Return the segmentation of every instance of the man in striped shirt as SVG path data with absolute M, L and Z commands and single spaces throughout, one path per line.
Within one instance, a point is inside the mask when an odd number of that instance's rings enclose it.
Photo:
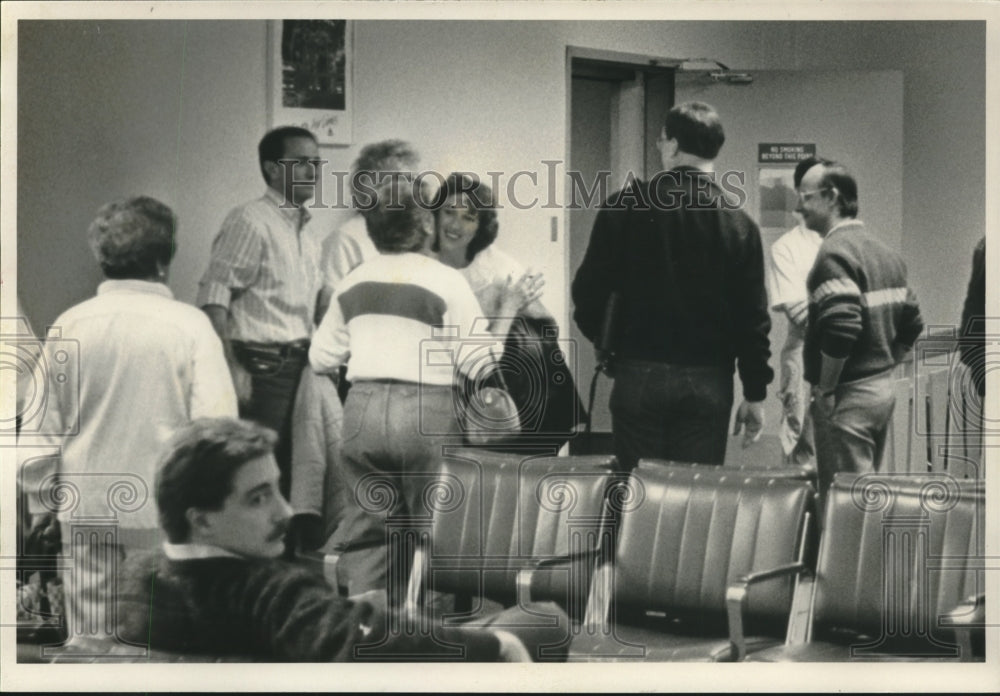
M 200 282 L 197 304 L 207 313 L 222 340 L 240 403 L 240 416 L 258 422 L 276 431 L 279 437 L 275 453 L 282 474 L 281 489 L 286 496 L 289 491 L 290 417 L 296 389 L 307 358 L 319 284 L 317 235 L 309 230 L 310 214 L 303 205 L 314 196 L 317 177 L 318 147 L 314 134 L 302 128 L 282 127 L 265 134 L 258 147 L 260 169 L 267 185 L 265 195 L 231 210 L 213 243 L 210 264 Z
M 885 443 L 887 427 L 893 411 L 892 371 L 912 346 L 924 326 L 914 291 L 907 286 L 906 267 L 900 255 L 869 234 L 856 216 L 858 211 L 857 184 L 851 174 L 840 164 L 832 162 L 813 165 L 802 179 L 797 209 L 807 226 L 825 237 L 807 281 L 809 296 L 809 318 L 804 353 L 806 378 L 813 386 L 812 414 L 814 421 L 820 493 L 823 497 L 837 471 L 872 472 L 880 465 Z

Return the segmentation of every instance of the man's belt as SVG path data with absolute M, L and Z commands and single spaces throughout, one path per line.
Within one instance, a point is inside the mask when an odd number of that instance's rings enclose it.
M 265 357 L 283 359 L 300 359 L 307 360 L 310 342 L 307 338 L 287 343 L 267 343 L 232 340 L 232 345 L 235 351 L 250 355 L 257 355 Z

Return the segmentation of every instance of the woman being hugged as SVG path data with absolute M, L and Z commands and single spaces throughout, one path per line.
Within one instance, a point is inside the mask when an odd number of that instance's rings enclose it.
M 498 223 L 493 192 L 490 187 L 466 173 L 451 173 L 439 190 L 434 205 L 437 229 L 435 249 L 441 262 L 460 271 L 475 294 L 486 317 L 491 320 L 490 332 L 499 337 L 506 336 L 516 315 L 552 320 L 551 316 L 539 301 L 544 283 L 543 274 L 524 269 L 517 261 L 493 245 L 498 235 Z
M 573 433 L 576 425 L 584 420 L 584 414 L 562 346 L 558 343 L 558 328 L 554 319 L 540 301 L 544 282 L 542 274 L 528 270 L 494 245 L 499 229 L 493 192 L 488 186 L 469 174 L 452 173 L 444 181 L 435 199 L 436 233 L 434 248 L 441 262 L 460 271 L 476 296 L 492 335 L 505 343 L 500 365 L 506 387 L 516 403 L 521 427 L 521 435 L 509 441 L 521 449 L 527 444 L 538 446 L 539 451 L 548 452 L 561 446 Z

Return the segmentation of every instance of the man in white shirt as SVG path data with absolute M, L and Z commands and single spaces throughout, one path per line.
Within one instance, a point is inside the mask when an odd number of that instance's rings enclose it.
M 771 247 L 773 270 L 770 281 L 771 308 L 784 314 L 788 320 L 788 330 L 786 340 L 780 355 L 780 385 L 779 394 L 783 407 L 780 435 L 786 462 L 796 465 L 807 465 L 812 462 L 815 452 L 811 420 L 809 414 L 809 389 L 803 378 L 803 350 L 808 314 L 808 299 L 806 281 L 823 239 L 818 233 L 800 224 L 780 237 Z M 794 184 L 797 191 L 806 171 L 821 160 L 811 157 L 797 164 L 794 175 Z

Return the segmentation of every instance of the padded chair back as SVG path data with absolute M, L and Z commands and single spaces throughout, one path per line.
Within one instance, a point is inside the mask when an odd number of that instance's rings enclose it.
M 622 516 L 617 543 L 613 593 L 616 608 L 623 611 L 652 610 L 701 622 L 722 621 L 726 612 L 725 595 L 728 585 L 743 574 L 785 565 L 798 560 L 805 519 L 814 499 L 813 487 L 804 481 L 729 473 L 724 467 L 643 467 L 634 470 L 621 499 Z M 784 622 L 787 618 L 794 584 L 791 578 L 780 578 L 755 585 L 749 593 L 748 618 Z
M 433 588 L 438 591 L 482 593 L 501 602 L 515 598 L 517 571 L 530 559 L 549 559 L 598 546 L 603 520 L 604 500 L 613 462 L 611 456 L 534 457 L 467 449 L 450 452 L 443 464 L 440 477 L 441 491 L 452 488 L 458 494 L 434 506 L 431 534 L 430 562 Z M 469 570 L 433 571 L 435 560 L 470 561 Z
M 759 476 L 767 478 L 774 478 L 811 481 L 815 478 L 815 472 L 801 466 L 787 465 L 774 465 L 770 466 L 759 463 L 736 465 L 732 466 L 728 465 L 721 466 L 709 464 L 681 462 L 658 459 L 641 459 L 638 464 L 639 467 L 649 469 L 665 468 L 706 472 L 718 471 L 722 473 L 743 476 Z
M 985 511 L 985 491 L 982 481 L 956 479 L 946 474 L 907 475 L 877 474 L 837 474 L 827 497 L 826 524 L 818 558 L 814 612 L 814 633 L 827 636 L 838 631 L 851 635 L 867 635 L 873 639 L 872 649 L 908 645 L 919 652 L 921 645 L 932 650 L 951 642 L 937 627 L 938 617 L 956 606 L 961 600 L 983 590 L 982 578 L 972 563 L 984 555 Z

